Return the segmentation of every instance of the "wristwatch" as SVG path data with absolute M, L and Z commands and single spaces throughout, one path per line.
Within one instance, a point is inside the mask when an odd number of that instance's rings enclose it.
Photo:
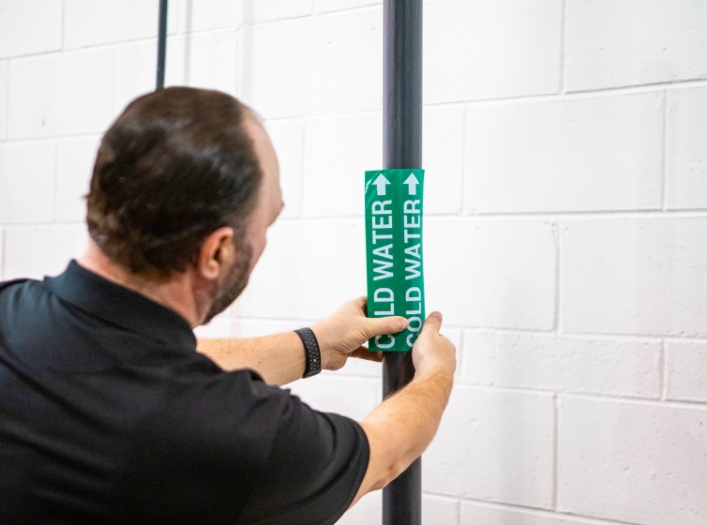
M 314 332 L 309 328 L 306 327 L 295 330 L 294 331 L 301 339 L 305 349 L 306 357 L 305 371 L 302 377 L 307 378 L 315 375 L 321 372 L 321 355 L 319 345 Z

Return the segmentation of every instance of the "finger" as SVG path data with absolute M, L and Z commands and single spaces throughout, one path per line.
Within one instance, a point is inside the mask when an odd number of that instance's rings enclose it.
M 361 346 L 349 355 L 353 357 L 365 360 L 377 362 L 382 362 L 382 352 L 371 352 L 365 347 Z
M 442 315 L 439 311 L 435 311 L 430 313 L 426 320 L 422 329 L 421 335 L 429 332 L 431 334 L 438 335 L 441 328 L 442 322 Z
M 370 338 L 378 335 L 391 334 L 400 332 L 409 326 L 406 318 L 398 316 L 390 316 L 392 317 L 372 318 L 367 319 L 368 338 Z
M 356 308 L 361 310 L 362 312 L 366 306 L 367 302 L 367 297 L 365 296 L 361 296 L 352 300 L 351 302 Z

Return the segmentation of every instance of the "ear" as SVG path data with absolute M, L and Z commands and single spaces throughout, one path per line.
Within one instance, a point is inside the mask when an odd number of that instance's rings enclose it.
M 230 227 L 221 227 L 214 231 L 205 238 L 202 244 L 197 261 L 197 273 L 202 277 L 208 280 L 216 280 L 226 273 L 233 263 L 235 257 L 234 234 L 234 230 Z

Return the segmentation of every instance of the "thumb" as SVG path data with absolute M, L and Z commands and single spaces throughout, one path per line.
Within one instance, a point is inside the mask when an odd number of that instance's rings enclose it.
M 427 336 L 438 335 L 441 328 L 442 322 L 442 314 L 438 311 L 432 311 L 427 318 L 422 329 L 421 336 Z
M 392 317 L 374 318 L 368 318 L 366 328 L 367 334 L 367 338 L 370 338 L 379 335 L 398 333 L 407 328 L 408 322 L 406 318 L 398 316 L 390 316 Z

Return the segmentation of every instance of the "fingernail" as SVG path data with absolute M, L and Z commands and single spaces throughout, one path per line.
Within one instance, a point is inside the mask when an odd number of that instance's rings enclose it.
M 407 326 L 407 322 L 405 319 L 401 319 L 398 323 L 398 329 L 401 330 L 405 329 Z

